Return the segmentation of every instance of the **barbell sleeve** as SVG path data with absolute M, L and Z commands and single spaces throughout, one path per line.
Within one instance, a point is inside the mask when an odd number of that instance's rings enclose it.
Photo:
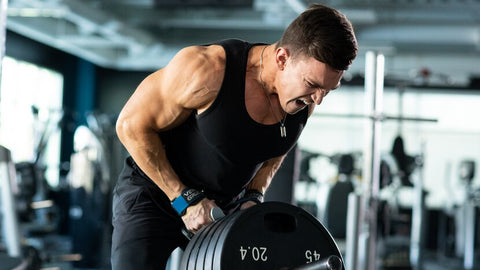
M 293 270 L 342 270 L 342 263 L 341 259 L 337 256 L 336 255 L 332 255 L 328 257 L 318 261 L 300 266 L 292 269 Z

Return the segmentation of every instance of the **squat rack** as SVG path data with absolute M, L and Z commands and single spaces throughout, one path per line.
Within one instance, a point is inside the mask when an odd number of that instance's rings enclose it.
M 377 219 L 380 190 L 380 170 L 381 154 L 380 149 L 382 122 L 386 120 L 438 122 L 434 119 L 399 116 L 388 116 L 383 114 L 384 71 L 385 67 L 385 58 L 382 53 L 375 51 L 368 51 L 365 56 L 365 88 L 364 95 L 365 99 L 364 110 L 364 115 L 344 115 L 350 117 L 365 118 L 364 127 L 363 171 L 362 175 L 364 182 L 360 194 L 354 193 L 349 196 L 347 221 L 346 260 L 345 266 L 347 270 L 377 270 Z M 414 183 L 415 195 L 414 202 L 412 206 L 412 230 L 410 240 L 410 263 L 413 269 L 419 270 L 423 268 L 422 257 L 423 212 L 425 207 L 425 202 L 422 190 L 423 186 L 421 177 Z

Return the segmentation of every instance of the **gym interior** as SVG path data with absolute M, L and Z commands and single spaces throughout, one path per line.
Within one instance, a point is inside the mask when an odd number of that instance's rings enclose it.
M 341 87 L 315 108 L 295 148 L 290 151 L 267 193 L 265 200 L 293 205 L 318 221 L 334 241 L 321 243 L 337 249 L 345 270 L 408 269 L 442 270 L 480 269 L 479 226 L 480 179 L 476 170 L 480 156 L 480 0 L 332 0 L 319 2 L 335 8 L 345 14 L 353 24 L 359 45 L 358 57 L 343 77 Z M 175 53 L 185 46 L 203 44 L 227 38 L 237 38 L 253 42 L 275 43 L 287 24 L 313 2 L 304 0 L 24 0 L 1 0 L 0 13 L 1 60 L 0 151 L 0 269 L 110 269 L 112 191 L 127 153 L 116 137 L 115 123 L 121 109 L 138 84 L 150 73 L 165 66 Z M 182 269 L 184 250 L 175 250 L 169 261 L 168 270 Z M 323 260 L 326 255 L 307 250 L 304 254 L 306 263 Z M 260 261 L 265 255 L 260 247 L 250 254 Z M 324 264 L 316 266 L 294 269 L 337 269 Z M 314 238 L 315 233 L 303 230 L 305 239 Z M 244 269 L 275 269 L 264 265 Z M 284 243 L 290 251 L 302 248 Z M 282 214 L 275 217 L 281 224 Z

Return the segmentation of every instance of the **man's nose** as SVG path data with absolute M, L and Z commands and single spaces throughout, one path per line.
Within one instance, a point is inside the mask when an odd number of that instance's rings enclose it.
M 319 90 L 317 91 L 311 96 L 313 101 L 316 105 L 320 105 L 321 101 L 322 102 L 324 95 L 323 90 Z

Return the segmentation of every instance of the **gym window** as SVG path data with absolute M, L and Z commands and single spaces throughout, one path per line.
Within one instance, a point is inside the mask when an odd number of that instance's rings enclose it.
M 17 60 L 9 57 L 4 57 L 3 63 L 0 93 L 0 143 L 11 151 L 12 158 L 15 163 L 22 162 L 34 162 L 38 157 L 38 165 L 45 167 L 45 176 L 50 186 L 57 186 L 59 179 L 60 145 L 60 139 L 61 135 L 58 123 L 62 115 L 63 76 L 58 72 L 26 62 Z

